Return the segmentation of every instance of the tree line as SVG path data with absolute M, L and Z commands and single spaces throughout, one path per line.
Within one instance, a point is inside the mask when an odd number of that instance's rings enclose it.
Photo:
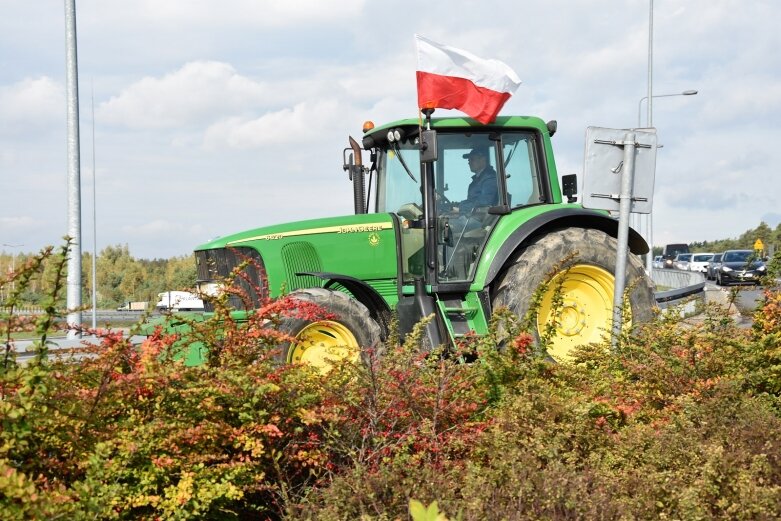
M 750 229 L 744 232 L 736 238 L 722 239 L 710 241 L 694 241 L 688 244 L 690 251 L 694 253 L 703 252 L 717 253 L 732 249 L 753 249 L 755 243 L 757 239 L 761 240 L 764 246 L 765 254 L 770 256 L 772 253 L 781 249 L 781 222 L 773 230 L 766 222 L 761 222 L 756 228 Z M 655 245 L 653 249 L 655 255 L 661 255 L 663 250 L 663 245 Z
M 103 309 L 113 309 L 129 301 L 149 301 L 152 307 L 156 302 L 158 293 L 176 290 L 193 290 L 196 278 L 196 268 L 194 254 L 166 259 L 140 259 L 132 256 L 127 245 L 110 245 L 98 253 L 96 265 L 96 295 L 97 307 Z M 56 266 L 47 264 L 43 271 L 35 274 L 22 295 L 24 304 L 37 305 L 50 289 L 51 272 Z M 0 279 L 8 280 L 13 269 L 18 270 L 37 254 L 33 253 L 14 253 L 3 251 L 0 255 Z M 85 251 L 82 255 L 82 303 L 87 306 L 92 306 L 92 254 Z M 4 283 L 0 289 L 0 304 L 6 299 L 13 287 L 13 283 Z
M 724 239 L 712 241 L 697 241 L 693 242 L 689 245 L 692 252 L 708 252 L 717 253 L 732 249 L 754 249 L 755 242 L 759 239 L 763 243 L 765 252 L 768 255 L 777 250 L 781 247 L 781 222 L 773 230 L 766 222 L 761 222 L 756 228 L 747 230 L 737 238 L 731 239 Z

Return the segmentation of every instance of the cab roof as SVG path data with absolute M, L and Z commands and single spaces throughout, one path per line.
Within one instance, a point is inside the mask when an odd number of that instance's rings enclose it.
M 492 123 L 485 125 L 471 118 L 463 117 L 444 117 L 431 119 L 431 128 L 438 130 L 450 130 L 471 128 L 475 130 L 524 129 L 538 130 L 544 134 L 551 135 L 546 123 L 538 117 L 530 116 L 500 116 Z M 379 143 L 385 141 L 387 129 L 402 127 L 407 129 L 407 136 L 415 135 L 425 122 L 422 118 L 410 118 L 387 123 L 364 132 L 364 144 Z

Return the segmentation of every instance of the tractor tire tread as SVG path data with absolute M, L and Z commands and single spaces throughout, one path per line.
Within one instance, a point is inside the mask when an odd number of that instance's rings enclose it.
M 381 328 L 371 316 L 369 309 L 362 303 L 343 292 L 324 288 L 313 287 L 295 290 L 289 294 L 290 298 L 309 302 L 322 307 L 325 311 L 336 315 L 335 320 L 348 327 L 356 338 L 361 348 L 361 355 L 365 362 L 367 353 L 378 353 L 382 350 L 381 339 Z M 299 319 L 286 322 L 286 329 L 296 329 L 305 321 Z M 286 357 L 287 346 L 283 351 Z
M 601 267 L 614 274 L 617 240 L 603 232 L 595 229 L 571 227 L 553 231 L 537 237 L 514 255 L 501 275 L 493 293 L 493 307 L 505 306 L 522 319 L 528 310 L 535 292 L 555 266 L 574 252 L 578 252 L 560 267 L 564 268 L 583 263 Z M 636 324 L 649 321 L 653 316 L 654 302 L 652 285 L 639 258 L 630 254 L 628 258 L 627 271 L 625 280 L 626 288 L 633 284 L 630 296 L 633 321 Z

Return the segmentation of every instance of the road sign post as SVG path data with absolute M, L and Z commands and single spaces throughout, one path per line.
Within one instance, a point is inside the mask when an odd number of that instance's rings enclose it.
M 623 320 L 623 296 L 626 285 L 626 266 L 628 255 L 629 222 L 631 213 L 650 213 L 652 205 L 657 139 L 655 131 L 625 130 L 589 127 L 587 131 L 584 175 L 583 206 L 587 208 L 601 209 L 617 212 L 619 217 L 615 273 L 615 282 L 613 304 L 612 347 L 617 348 Z

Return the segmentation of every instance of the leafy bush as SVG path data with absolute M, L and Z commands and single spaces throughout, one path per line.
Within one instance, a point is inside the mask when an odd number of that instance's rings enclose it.
M 318 313 L 293 307 L 286 298 L 268 304 L 247 322 L 202 322 L 190 333 L 215 350 L 213 363 L 192 367 L 185 366 L 179 351 L 182 339 L 159 330 L 139 346 L 131 345 L 121 333 L 106 331 L 84 331 L 99 336 L 100 343 L 84 342 L 85 359 L 47 360 L 45 336 L 37 346 L 39 356 L 28 366 L 17 365 L 13 350 L 7 348 L 0 383 L 3 429 L 0 434 L 1 518 L 8 519 L 64 517 L 71 518 L 149 518 L 210 519 L 241 518 L 259 514 L 279 515 L 287 502 L 320 475 L 327 460 L 321 450 L 322 420 L 319 410 L 322 400 L 322 377 L 303 366 L 282 366 L 273 362 L 273 346 L 283 337 L 272 328 L 265 328 L 279 314 Z M 18 317 L 4 316 L 3 329 L 18 327 Z
M 275 327 L 288 314 L 326 319 L 321 309 L 294 306 L 288 298 L 265 302 L 257 312 L 239 321 L 218 299 L 213 317 L 159 328 L 137 347 L 116 331 L 85 331 L 100 340 L 84 342 L 81 358 L 49 356 L 46 337 L 59 314 L 54 296 L 37 323 L 10 313 L 0 316 L 6 348 L 0 369 L 0 518 L 5 519 L 408 519 L 531 519 L 773 519 L 781 502 L 781 295 L 770 288 L 750 330 L 737 328 L 722 309 L 710 307 L 697 327 L 664 319 L 622 339 L 616 352 L 603 345 L 583 346 L 572 365 L 552 365 L 534 345 L 524 322 L 499 309 L 485 338 L 468 338 L 456 349 L 421 353 L 418 348 L 422 325 L 400 345 L 393 334 L 382 351 L 370 354 L 367 365 L 338 364 L 326 375 L 300 365 L 281 365 L 274 360 L 278 343 L 289 339 Z M 19 365 L 9 331 L 39 328 L 35 357 L 27 365 Z M 40 253 L 59 267 L 50 271 L 51 287 L 61 289 L 66 249 Z M 188 367 L 183 352 L 195 341 L 207 351 L 207 363 Z M 41 263 L 32 262 L 14 275 L 16 291 L 23 291 L 25 273 L 40 269 Z

